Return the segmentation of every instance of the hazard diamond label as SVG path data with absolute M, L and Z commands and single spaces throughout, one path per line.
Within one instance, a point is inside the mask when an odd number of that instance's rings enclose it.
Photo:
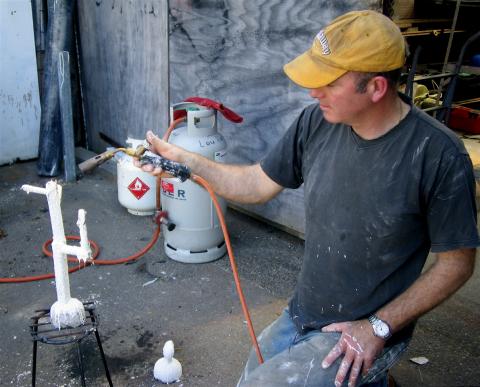
M 128 187 L 129 191 L 139 200 L 150 190 L 150 187 L 141 180 L 140 178 L 136 177 L 130 184 Z
M 162 191 L 166 194 L 173 195 L 174 193 L 174 186 L 172 183 L 166 182 L 163 179 L 161 182 Z

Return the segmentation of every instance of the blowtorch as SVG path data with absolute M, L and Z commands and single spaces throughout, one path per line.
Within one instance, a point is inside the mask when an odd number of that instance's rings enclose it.
M 140 144 L 136 149 L 130 148 L 117 148 L 112 150 L 108 150 L 102 153 L 91 158 L 86 160 L 78 165 L 78 166 L 82 173 L 85 173 L 90 171 L 112 158 L 117 152 L 123 152 L 133 157 L 140 157 L 147 149 Z
M 78 165 L 79 168 L 82 173 L 85 173 L 90 171 L 112 158 L 117 152 L 123 152 L 132 157 L 139 158 L 144 154 L 147 148 L 140 144 L 137 148 L 116 148 L 112 150 L 108 150 L 102 153 L 91 158 L 86 160 Z
M 155 167 L 159 167 L 164 171 L 172 176 L 180 178 L 182 182 L 186 180 L 190 177 L 191 173 L 189 168 L 183 164 L 178 163 L 164 158 L 150 151 L 144 145 L 140 145 L 135 148 L 114 148 L 116 149 L 106 151 L 79 164 L 79 169 L 84 173 L 88 172 L 110 159 L 118 152 L 123 152 L 128 155 L 138 159 L 142 165 L 151 164 Z

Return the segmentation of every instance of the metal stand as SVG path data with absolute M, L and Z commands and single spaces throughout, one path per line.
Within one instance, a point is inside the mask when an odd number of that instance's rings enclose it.
M 80 344 L 82 340 L 93 332 L 95 335 L 97 343 L 101 356 L 107 379 L 110 387 L 113 387 L 105 355 L 103 349 L 98 331 L 98 322 L 94 311 L 95 307 L 91 301 L 83 303 L 86 312 L 86 320 L 84 324 L 78 327 L 72 328 L 69 327 L 60 329 L 55 328 L 50 321 L 50 313 L 49 309 L 36 310 L 36 315 L 31 318 L 33 322 L 30 326 L 30 330 L 33 340 L 32 382 L 32 386 L 35 387 L 36 376 L 37 343 L 40 342 L 47 344 L 58 345 L 63 345 L 73 343 L 77 344 L 77 350 L 82 386 L 86 387 L 81 347 Z

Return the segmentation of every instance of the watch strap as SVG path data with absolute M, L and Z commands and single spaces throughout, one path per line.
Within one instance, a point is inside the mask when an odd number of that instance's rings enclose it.
M 368 317 L 368 321 L 373 325 L 375 322 L 381 320 L 374 314 L 373 314 Z

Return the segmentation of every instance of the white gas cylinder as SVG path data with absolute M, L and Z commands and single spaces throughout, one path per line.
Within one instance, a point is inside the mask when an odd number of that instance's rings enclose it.
M 168 213 L 169 221 L 176 225 L 174 229 L 170 231 L 163 225 L 164 245 L 166 254 L 172 259 L 187 263 L 201 263 L 215 260 L 227 253 L 223 235 L 215 208 L 208 192 L 202 187 L 190 180 L 183 182 L 178 178 L 161 178 L 161 195 L 162 209 Z M 170 136 L 169 142 L 190 151 L 198 153 L 212 160 L 222 162 L 226 154 L 226 143 L 224 137 L 217 132 L 217 115 L 215 110 L 192 103 L 181 103 L 172 106 L 171 119 L 173 119 L 173 111 L 179 109 L 187 109 L 187 125 L 175 129 Z M 218 196 L 219 202 L 223 212 L 226 212 L 226 201 Z
M 123 153 L 117 153 L 115 159 L 117 162 L 117 179 L 118 199 L 121 205 L 125 207 L 129 213 L 136 215 L 153 215 L 156 208 L 156 177 L 140 169 L 133 164 L 133 158 Z M 144 141 L 141 140 L 129 139 L 126 142 L 129 147 L 135 148 Z

